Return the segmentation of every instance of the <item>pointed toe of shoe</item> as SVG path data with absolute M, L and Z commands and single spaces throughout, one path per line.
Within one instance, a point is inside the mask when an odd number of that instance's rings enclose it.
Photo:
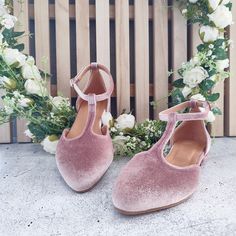
M 170 166 L 162 165 L 157 158 L 149 157 L 148 154 L 141 154 L 133 158 L 123 169 L 118 177 L 113 189 L 112 199 L 114 207 L 124 214 L 132 215 L 155 211 L 171 207 L 180 203 L 192 195 L 198 185 L 199 169 L 197 167 L 185 169 L 176 169 Z
M 109 138 L 105 139 L 87 138 L 84 140 L 90 140 L 89 144 L 90 148 L 88 148 L 88 142 L 81 140 L 78 143 L 78 140 L 67 140 L 62 137 L 58 144 L 56 155 L 56 160 L 58 169 L 61 175 L 67 184 L 74 190 L 78 192 L 83 192 L 87 191 L 93 187 L 101 178 L 105 173 L 112 162 L 113 158 L 113 151 L 112 144 Z M 105 144 L 104 146 L 103 141 Z

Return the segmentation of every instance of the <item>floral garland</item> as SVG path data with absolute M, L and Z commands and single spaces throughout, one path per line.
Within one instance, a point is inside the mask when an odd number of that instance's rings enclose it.
M 76 116 L 75 108 L 70 105 L 69 99 L 59 96 L 52 98 L 47 91 L 47 83 L 49 75 L 36 67 L 34 58 L 30 56 L 23 54 L 24 44 L 17 44 L 17 39 L 23 36 L 25 32 L 18 32 L 14 31 L 14 26 L 17 20 L 11 13 L 11 8 L 10 1 L 0 0 L 0 88 L 4 93 L 2 96 L 3 106 L 0 110 L 0 123 L 8 122 L 12 118 L 25 118 L 28 122 L 28 130 L 24 133 L 28 136 L 35 142 L 40 142 L 46 151 L 51 153 L 55 153 L 56 146 L 59 138 L 65 128 L 69 128 L 73 123 Z M 216 102 L 220 96 L 219 92 L 214 94 L 213 89 L 216 84 L 229 76 L 229 72 L 225 71 L 229 66 L 228 51 L 231 41 L 224 37 L 224 29 L 228 26 L 232 24 L 232 12 L 231 14 L 232 3 L 228 0 L 176 0 L 183 15 L 191 24 L 198 23 L 200 27 L 199 33 L 202 43 L 197 47 L 198 51 L 190 61 L 183 63 L 181 68 L 178 71 L 179 78 L 173 82 L 173 90 L 171 91 L 172 105 L 185 101 L 191 98 L 210 101 L 212 109 L 206 122 L 213 122 L 216 114 L 221 114 L 220 110 L 217 106 Z M 135 117 L 131 114 L 121 114 L 117 119 L 113 119 L 110 113 L 104 113 L 102 119 L 102 123 L 109 126 L 117 156 L 131 156 L 135 153 L 149 149 L 155 143 L 159 140 L 165 129 L 165 122 L 154 120 L 147 120 L 140 124 L 135 123 Z

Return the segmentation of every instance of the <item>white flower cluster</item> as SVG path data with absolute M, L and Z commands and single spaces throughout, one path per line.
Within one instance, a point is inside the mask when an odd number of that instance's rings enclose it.
M 13 28 L 17 19 L 16 17 L 10 14 L 9 10 L 5 4 L 5 0 L 0 0 L 0 26 L 5 27 L 3 28 L 9 29 Z
M 182 90 L 182 93 L 185 99 L 189 96 L 194 99 L 204 100 L 205 102 L 206 98 L 203 95 L 199 93 L 199 85 L 203 80 L 209 79 L 215 82 L 215 83 L 228 77 L 228 73 L 224 71 L 229 67 L 229 59 L 218 60 L 216 53 L 217 50 L 222 53 L 222 51 L 227 52 L 229 46 L 231 42 L 224 39 L 224 37 L 222 33 L 225 28 L 233 23 L 232 17 L 232 13 L 230 9 L 230 0 L 208 0 L 208 8 L 209 14 L 207 15 L 209 20 L 209 25 L 201 25 L 199 32 L 200 37 L 204 44 L 204 47 L 202 51 L 201 50 L 188 62 L 183 64 L 181 70 L 181 76 L 183 79 L 184 86 Z M 214 121 L 214 115 L 211 111 L 207 120 L 209 122 Z M 189 0 L 189 3 L 194 4 L 198 4 L 199 8 L 201 3 L 197 0 Z M 214 43 L 218 40 L 222 40 L 222 44 L 219 46 Z M 187 8 L 182 10 L 183 15 L 186 15 L 188 12 Z M 216 72 L 212 75 L 209 74 L 210 70 Z

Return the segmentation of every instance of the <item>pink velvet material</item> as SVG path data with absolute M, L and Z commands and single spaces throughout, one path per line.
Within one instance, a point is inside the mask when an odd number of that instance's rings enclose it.
M 113 159 L 113 147 L 111 138 L 107 126 L 102 126 L 99 122 L 101 118 L 99 114 L 101 114 L 109 107 L 109 102 L 114 85 L 112 77 L 108 69 L 102 65 L 96 63 L 92 63 L 79 73 L 75 78 L 71 80 L 71 84 L 78 93 L 78 101 L 77 103 L 78 115 L 71 130 L 64 130 L 57 146 L 56 156 L 56 160 L 59 171 L 67 184 L 76 191 L 83 192 L 92 188 L 100 179 L 104 174 L 110 165 Z M 77 84 L 85 75 L 88 71 L 92 71 L 87 85 L 84 91 L 81 91 Z M 106 88 L 101 74 L 98 70 L 102 70 L 108 74 L 109 78 L 109 87 Z M 88 114 L 86 114 L 86 110 L 80 110 L 83 102 L 87 103 Z M 86 115 L 86 122 L 77 124 L 83 115 Z M 99 102 L 103 101 L 107 101 L 107 105 L 105 102 L 105 110 L 103 106 L 98 106 Z M 70 136 L 70 132 L 75 130 L 76 131 L 81 131 Z M 94 129 L 95 125 L 97 129 Z
M 68 130 L 65 130 L 58 144 L 56 155 L 56 159 L 58 168 L 65 181 L 70 187 L 76 191 L 81 192 L 85 191 L 93 187 L 104 174 L 110 165 L 113 159 L 113 151 L 112 142 L 109 134 L 105 135 L 98 135 L 91 132 L 87 132 L 80 137 L 72 139 L 67 139 L 66 136 Z
M 208 105 L 204 103 L 206 110 L 205 112 L 200 112 L 197 101 L 190 101 L 169 109 L 161 113 L 160 117 L 164 120 L 168 121 L 166 130 L 161 139 L 149 150 L 138 154 L 130 160 L 120 173 L 115 183 L 112 196 L 114 206 L 124 214 L 138 214 L 170 207 L 181 202 L 191 196 L 198 186 L 200 170 L 200 165 L 202 161 L 206 156 L 209 150 L 210 144 L 210 138 L 207 132 L 203 121 L 206 117 L 209 110 Z M 186 166 L 177 166 L 169 163 L 163 155 L 164 148 L 170 139 L 172 144 L 184 140 L 203 143 L 204 151 L 199 157 L 197 163 Z M 177 111 L 184 109 L 189 106 L 192 107 L 192 113 L 180 113 Z M 177 129 L 175 129 L 177 121 L 184 121 Z M 186 152 L 186 157 L 189 155 Z
M 139 213 L 151 210 L 165 206 L 168 206 L 181 201 L 191 195 L 195 190 L 198 184 L 199 174 L 200 169 L 199 166 L 193 166 L 189 168 L 177 168 L 174 166 L 169 165 L 152 149 L 147 152 L 137 154 L 122 170 L 116 181 L 113 192 L 113 203 L 116 208 L 122 211 L 126 212 Z

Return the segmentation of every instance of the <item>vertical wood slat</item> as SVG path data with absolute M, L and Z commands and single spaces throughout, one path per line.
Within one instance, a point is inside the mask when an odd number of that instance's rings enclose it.
M 90 60 L 90 48 L 89 27 L 89 0 L 76 0 L 75 4 L 76 10 L 76 40 L 77 60 L 77 74 L 83 68 L 89 64 Z M 86 80 L 82 80 L 79 85 L 81 89 L 84 88 L 85 85 L 87 81 Z
M 35 41 L 36 59 L 36 63 L 39 69 L 40 69 L 50 74 L 50 46 L 49 25 L 49 4 L 48 0 L 35 0 L 34 3 L 35 26 Z M 50 94 L 50 82 L 49 80 L 47 85 L 49 92 Z
M 157 120 L 159 112 L 167 108 L 168 106 L 168 6 L 166 0 L 153 0 L 153 10 L 154 44 L 154 100 L 158 102 L 155 111 L 154 116 Z
M 191 42 L 192 50 L 191 48 L 192 54 L 193 57 L 197 52 L 197 46 L 202 43 L 202 42 L 199 35 L 199 25 L 193 24 L 195 25 L 190 26 L 192 27 L 191 34 L 191 38 L 192 44 Z
M 174 73 L 174 79 L 178 79 L 178 74 L 177 72 L 179 68 L 181 68 L 182 63 L 187 61 L 187 22 L 182 15 L 179 9 L 175 4 L 172 11 L 172 35 L 173 33 L 172 42 L 172 62 L 173 66 L 172 66 Z
M 149 32 L 148 28 L 149 24 L 148 13 L 148 0 L 135 0 L 134 5 L 135 17 L 134 15 L 135 25 L 135 95 L 136 117 L 138 122 L 142 121 L 149 117 L 149 43 Z
M 215 87 L 213 91 L 215 93 L 220 93 L 220 97 L 216 102 L 217 106 L 219 107 L 222 112 L 222 115 L 220 115 L 216 116 L 216 120 L 212 123 L 211 128 L 211 132 L 212 136 L 216 136 L 219 137 L 224 136 L 224 102 L 224 82 L 219 82 Z
M 70 65 L 70 33 L 69 10 L 69 0 L 56 0 L 55 3 L 55 9 L 56 31 L 56 52 L 57 74 L 57 91 L 62 94 L 66 97 L 71 97 L 71 91 L 70 87 L 69 80 L 71 76 Z
M 14 6 L 14 15 L 17 16 L 18 20 L 17 24 L 16 22 L 15 30 L 18 31 L 25 31 L 26 36 L 21 38 L 19 41 L 20 43 L 24 43 L 25 47 L 24 49 L 24 53 L 29 54 L 29 36 L 28 38 L 29 32 L 29 18 L 28 5 L 28 1 L 21 1 L 23 2 L 17 1 L 13 1 L 14 3 L 13 8 Z M 26 121 L 22 119 L 17 119 L 17 142 L 29 142 L 30 140 L 24 133 L 24 132 L 27 128 Z
M 116 2 L 115 9 L 115 20 L 116 26 L 115 24 L 116 32 L 116 84 L 117 106 L 117 113 L 120 114 L 124 108 L 128 112 L 130 109 L 130 88 L 129 90 L 130 84 L 130 65 L 129 40 L 129 0 L 121 0 Z
M 236 93 L 235 95 L 236 87 L 236 82 L 235 78 L 236 74 L 236 54 L 235 45 L 234 48 L 231 45 L 229 60 L 230 58 L 230 78 L 226 79 L 226 94 L 225 113 L 226 117 L 225 122 L 225 134 L 229 136 L 236 136 L 236 124 L 235 120 L 236 116 Z M 234 41 L 234 44 L 236 44 L 236 25 L 234 24 L 230 26 L 230 39 Z M 235 23 L 236 19 L 236 5 L 233 5 L 232 10 L 233 20 Z
M 110 40 L 109 17 L 109 1 L 105 0 L 98 0 L 100 1 L 96 1 L 96 42 L 97 58 L 97 62 L 98 62 L 105 65 L 106 67 L 110 68 Z

